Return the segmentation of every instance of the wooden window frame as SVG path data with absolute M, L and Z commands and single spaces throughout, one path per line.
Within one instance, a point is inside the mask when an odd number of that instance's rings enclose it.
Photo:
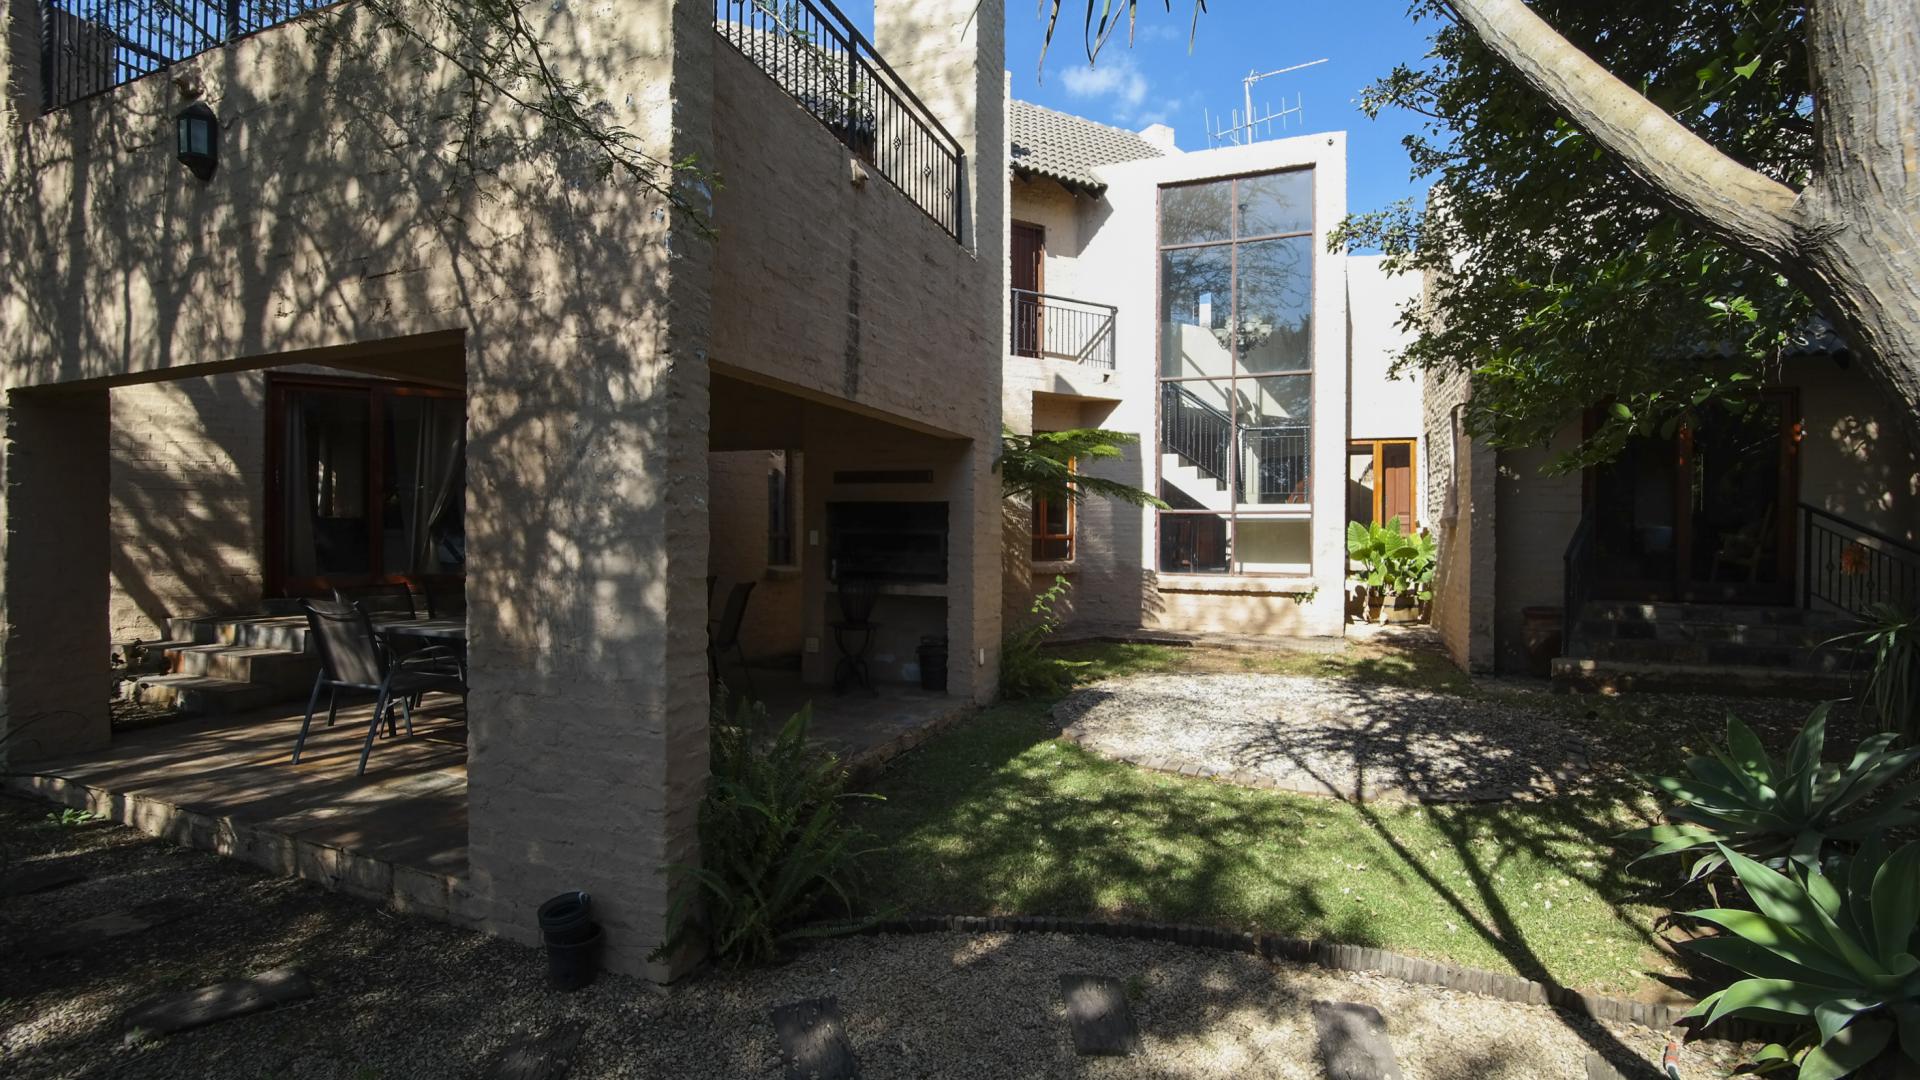
M 1065 531 L 1061 533 L 1045 532 L 1045 525 L 1053 500 L 1041 495 L 1035 495 L 1030 526 L 1032 561 L 1039 563 L 1073 562 L 1077 551 L 1076 537 L 1077 517 L 1076 499 L 1065 499 Z M 1043 558 L 1040 554 L 1042 545 L 1054 541 L 1065 541 L 1065 556 L 1058 558 Z M 1077 461 L 1070 459 L 1067 467 L 1070 473 L 1077 472 Z
M 383 430 L 385 402 L 391 397 L 416 396 L 465 399 L 463 390 L 392 380 L 281 373 L 268 375 L 266 401 L 266 476 L 263 532 L 266 548 L 263 577 L 266 595 L 273 597 L 324 596 L 334 589 L 386 584 L 404 584 L 421 592 L 429 582 L 440 584 L 464 579 L 464 574 L 416 575 L 386 570 L 381 532 L 383 485 L 378 481 L 385 469 L 385 439 L 372 434 Z M 366 513 L 369 524 L 368 565 L 379 569 L 367 573 L 294 577 L 287 571 L 283 520 L 284 414 L 287 392 L 301 390 L 337 391 L 366 394 L 370 437 L 367 456 Z

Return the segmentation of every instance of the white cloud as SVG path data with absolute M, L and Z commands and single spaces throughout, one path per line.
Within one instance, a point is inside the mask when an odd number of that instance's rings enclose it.
M 1150 93 L 1150 82 L 1129 55 L 1108 56 L 1096 66 L 1072 66 L 1063 73 L 1062 82 L 1069 95 L 1076 98 L 1101 99 L 1113 108 L 1116 113 L 1130 115 L 1140 107 Z

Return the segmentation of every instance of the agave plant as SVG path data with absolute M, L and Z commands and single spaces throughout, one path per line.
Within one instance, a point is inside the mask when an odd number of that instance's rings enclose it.
M 1721 851 L 1759 911 L 1719 909 L 1692 912 L 1691 916 L 1722 928 L 1724 934 L 1691 942 L 1690 948 L 1748 976 L 1707 997 L 1689 1013 L 1709 1026 L 1729 1016 L 1802 1025 L 1812 1029 L 1789 1045 L 1769 1045 L 1754 1059 L 1756 1073 L 1798 1067 L 1798 1080 L 1837 1080 L 1878 1062 L 1901 1065 L 1908 1073 L 1920 1066 L 1920 908 L 1920 842 L 1908 844 L 1889 857 L 1876 836 L 1851 860 L 1835 861 L 1832 877 L 1815 868 L 1777 872 L 1728 848 Z
M 1658 777 L 1642 779 L 1679 802 L 1664 812 L 1668 823 L 1626 834 L 1625 838 L 1650 842 L 1655 846 L 1635 861 L 1675 854 L 1698 854 L 1688 873 L 1689 883 L 1726 867 L 1728 848 L 1778 868 L 1792 862 L 1811 871 L 1833 844 L 1855 845 L 1886 830 L 1920 821 L 1920 783 L 1911 783 L 1883 794 L 1867 809 L 1862 805 L 1920 760 L 1920 747 L 1894 751 L 1895 734 L 1878 734 L 1861 742 L 1847 765 L 1822 761 L 1828 705 L 1816 706 L 1782 763 L 1773 760 L 1751 729 L 1729 714 L 1727 748 L 1685 762 L 1691 778 Z

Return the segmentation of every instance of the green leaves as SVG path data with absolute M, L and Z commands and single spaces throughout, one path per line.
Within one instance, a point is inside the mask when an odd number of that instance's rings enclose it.
M 1009 430 L 1003 431 L 1001 454 L 993 466 L 1001 477 L 1003 498 L 1018 500 L 1058 499 L 1076 503 L 1088 497 L 1106 498 L 1132 505 L 1165 508 L 1166 504 L 1148 491 L 1123 482 L 1087 474 L 1082 467 L 1085 462 L 1123 457 L 1126 448 L 1139 442 L 1135 434 L 1091 427 L 1022 435 Z
M 1793 1048 L 1770 1046 L 1754 1060 L 1759 1072 L 1797 1062 L 1800 1079 L 1839 1080 L 1892 1052 L 1920 1065 L 1920 981 L 1912 977 L 1920 963 L 1910 951 L 1920 913 L 1920 843 L 1910 844 L 1888 857 L 1876 842 L 1837 867 L 1831 878 L 1820 868 L 1795 865 L 1782 874 L 1723 846 L 1720 851 L 1759 910 L 1719 909 L 1692 912 L 1691 916 L 1720 927 L 1727 933 L 1688 944 L 1690 949 L 1749 976 L 1704 999 L 1688 1016 L 1703 1017 L 1705 1027 L 1731 1016 L 1795 1023 L 1812 1029 Z
M 1920 762 L 1920 749 L 1894 751 L 1892 735 L 1873 736 L 1863 741 L 1845 766 L 1823 761 L 1828 705 L 1815 707 L 1781 763 L 1774 760 L 1751 728 L 1729 715 L 1726 749 L 1685 762 L 1689 777 L 1643 777 L 1642 781 L 1675 801 L 1666 811 L 1667 825 L 1631 832 L 1622 837 L 1652 844 L 1639 860 L 1693 852 L 1701 855 L 1689 870 L 1688 881 L 1717 872 L 1727 865 L 1723 852 L 1730 850 L 1777 868 L 1792 864 L 1811 869 L 1837 844 L 1858 842 L 1920 819 L 1920 783 L 1886 791 L 1886 786 Z M 1846 913 L 1834 910 L 1831 916 L 1838 922 Z
M 865 850 L 856 847 L 865 835 L 842 820 L 841 804 L 848 799 L 879 797 L 846 792 L 844 771 L 837 760 L 809 745 L 810 708 L 802 708 L 769 735 L 765 709 L 745 701 L 729 716 L 724 697 L 718 697 L 710 721 L 710 781 L 700 812 L 701 865 L 669 868 L 683 879 L 668 909 L 669 935 L 654 957 L 663 957 L 701 937 L 711 955 L 728 964 L 764 963 L 778 957 L 786 944 L 797 938 L 859 929 L 868 922 L 855 916 L 855 895 Z M 837 911 L 841 921 L 824 930 L 813 923 L 822 913 Z

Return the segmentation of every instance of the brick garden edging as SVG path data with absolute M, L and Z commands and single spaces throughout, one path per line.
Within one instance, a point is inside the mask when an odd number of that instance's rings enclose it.
M 1566 1012 L 1605 1021 L 1636 1024 L 1656 1030 L 1671 1028 L 1692 1006 L 1691 1000 L 1678 1006 L 1624 1000 L 1506 974 L 1410 957 L 1374 948 L 1185 924 L 1043 916 L 914 915 L 880 920 L 862 929 L 863 934 L 981 933 L 1000 932 L 1062 933 L 1152 941 L 1255 955 L 1269 961 L 1288 961 L 1337 971 L 1381 975 L 1411 983 L 1467 992 L 1517 1003 L 1551 1006 Z M 1747 1029 L 1723 1022 L 1713 1039 L 1741 1039 Z

